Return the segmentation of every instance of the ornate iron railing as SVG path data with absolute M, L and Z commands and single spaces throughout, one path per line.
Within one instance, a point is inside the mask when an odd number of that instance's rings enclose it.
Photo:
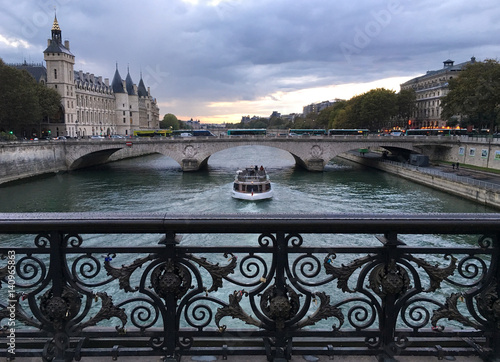
M 284 361 L 295 355 L 373 355 L 381 360 L 406 356 L 479 356 L 485 359 L 500 358 L 499 246 L 500 216 L 496 214 L 371 215 L 219 215 L 197 216 L 149 214 L 0 214 L 0 276 L 1 282 L 0 317 L 3 328 L 1 337 L 8 347 L 0 351 L 1 357 L 40 356 L 45 360 L 78 360 L 83 356 L 162 356 L 173 361 L 184 355 L 267 355 L 269 360 Z

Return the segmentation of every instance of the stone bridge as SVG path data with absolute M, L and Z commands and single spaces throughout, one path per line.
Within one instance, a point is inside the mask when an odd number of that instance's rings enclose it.
M 272 147 L 287 151 L 294 157 L 296 164 L 310 171 L 322 171 L 327 163 L 336 156 L 351 150 L 383 148 L 394 154 L 400 154 L 407 157 L 411 153 L 423 153 L 431 156 L 460 143 L 458 139 L 438 137 L 416 137 L 374 136 L 292 137 L 223 137 L 219 138 L 209 137 L 198 137 L 179 139 L 146 138 L 142 139 L 80 140 L 64 142 L 67 169 L 71 170 L 105 162 L 115 152 L 117 158 L 133 157 L 147 154 L 158 153 L 168 156 L 178 162 L 183 171 L 196 171 L 206 166 L 211 155 L 222 150 L 241 146 L 256 145 Z

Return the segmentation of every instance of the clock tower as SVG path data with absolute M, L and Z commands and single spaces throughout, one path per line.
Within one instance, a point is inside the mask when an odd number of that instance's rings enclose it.
M 48 46 L 44 52 L 44 59 L 46 63 L 47 75 L 47 86 L 56 90 L 61 96 L 61 117 L 57 120 L 49 120 L 49 128 L 53 136 L 75 136 L 77 123 L 76 110 L 76 98 L 74 80 L 74 72 L 75 56 L 69 51 L 69 41 L 62 42 L 62 33 L 55 15 L 51 32 L 52 38 L 48 40 Z

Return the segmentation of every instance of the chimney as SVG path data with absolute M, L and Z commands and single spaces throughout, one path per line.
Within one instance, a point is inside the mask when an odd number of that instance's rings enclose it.
M 105 78 L 104 81 L 104 83 L 107 84 L 105 85 L 109 87 L 109 78 Z
M 66 49 L 70 50 L 69 40 L 65 40 L 64 45 Z

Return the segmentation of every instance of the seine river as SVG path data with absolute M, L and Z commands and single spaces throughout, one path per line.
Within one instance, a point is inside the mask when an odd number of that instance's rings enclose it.
M 207 170 L 191 173 L 183 173 L 175 161 L 163 155 L 153 155 L 121 161 L 86 169 L 0 186 L 0 212 L 80 212 L 84 211 L 125 212 L 156 212 L 201 214 L 220 213 L 429 213 L 495 212 L 495 210 L 376 170 L 364 168 L 356 164 L 338 159 L 331 162 L 322 173 L 312 173 L 295 167 L 294 159 L 288 152 L 262 146 L 245 146 L 219 152 L 210 157 Z M 265 165 L 274 187 L 274 199 L 258 202 L 247 202 L 230 198 L 230 191 L 236 170 L 251 165 Z

